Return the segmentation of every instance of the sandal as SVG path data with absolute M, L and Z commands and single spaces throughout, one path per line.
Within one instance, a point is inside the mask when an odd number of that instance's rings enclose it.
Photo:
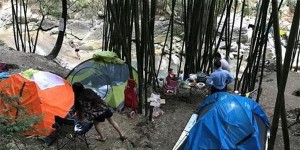
M 124 141 L 128 138 L 125 136 L 120 136 L 120 140 L 123 141 Z
M 97 137 L 96 140 L 101 142 L 105 142 L 106 140 L 106 138 L 103 138 Z

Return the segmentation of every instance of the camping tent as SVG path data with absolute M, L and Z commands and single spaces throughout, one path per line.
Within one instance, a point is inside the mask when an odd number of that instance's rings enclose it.
M 110 107 L 116 108 L 120 107 L 124 100 L 124 92 L 127 82 L 131 78 L 138 82 L 138 75 L 136 70 L 129 66 L 117 57 L 116 53 L 109 51 L 99 51 L 93 55 L 93 58 L 87 60 L 81 63 L 72 70 L 71 70 L 67 76 L 67 80 L 71 83 L 77 82 L 81 82 L 86 88 L 91 88 L 107 102 Z M 132 70 L 132 77 L 130 75 L 130 70 Z
M 198 106 L 199 114 L 198 119 L 196 123 L 192 128 L 190 132 L 184 148 L 188 150 L 193 149 L 243 149 L 265 149 L 265 145 L 267 137 L 267 133 L 269 125 L 269 122 L 266 115 L 261 107 L 254 101 L 248 98 L 224 92 L 220 92 L 211 95 L 206 98 L 203 103 Z
M 30 69 L 21 73 L 11 75 L 10 77 L 0 82 L 1 93 L 7 96 L 12 97 L 19 97 L 19 104 L 25 108 L 28 114 L 32 114 L 38 116 L 42 116 L 42 120 L 38 124 L 34 126 L 35 131 L 30 131 L 25 134 L 29 135 L 41 135 L 46 136 L 50 135 L 54 128 L 52 128 L 54 121 L 54 116 L 56 115 L 61 117 L 65 117 L 68 114 L 69 110 L 73 104 L 74 96 L 72 88 L 68 82 L 62 78 L 56 75 L 49 72 L 39 71 Z M 14 117 L 18 117 L 18 111 L 13 108 L 10 104 L 4 102 L 0 96 L 0 115 L 7 113 L 8 116 Z M 4 110 L 11 110 L 8 113 Z

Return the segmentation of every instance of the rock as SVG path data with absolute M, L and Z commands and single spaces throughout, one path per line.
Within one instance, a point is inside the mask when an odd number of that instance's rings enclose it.
M 178 56 L 174 54 L 173 55 L 172 53 L 171 58 L 175 65 L 179 65 L 180 64 L 180 60 Z
M 154 38 L 154 43 L 164 43 L 165 41 L 166 36 L 162 35 L 160 35 Z
M 161 55 L 162 52 L 161 49 L 156 48 L 155 51 L 155 55 Z
M 98 18 L 102 18 L 101 19 L 105 17 L 105 15 L 103 11 L 98 11 L 97 16 L 98 14 Z
M 160 21 L 164 21 L 167 20 L 165 16 L 160 16 L 158 20 Z
M 12 16 L 11 12 L 12 14 L 11 7 L 9 6 L 2 6 L 1 10 L 0 11 L 0 28 L 4 26 L 5 25 L 11 25 L 12 23 Z
M 249 40 L 248 34 L 241 34 L 240 42 L 242 43 L 246 43 L 250 41 Z
M 101 40 L 103 38 L 103 34 L 102 31 L 103 33 L 102 25 L 101 27 L 94 30 L 90 32 L 84 37 L 83 41 L 96 40 Z
M 30 22 L 29 21 L 28 26 L 29 31 L 36 31 L 38 28 L 37 24 L 34 22 Z
M 231 52 L 231 54 L 235 57 L 233 58 L 237 58 L 238 52 L 236 50 L 235 52 Z M 240 50 L 240 56 L 241 58 L 244 52 L 241 48 Z
M 231 43 L 230 52 L 237 51 L 238 46 L 236 42 L 232 42 L 234 43 Z M 226 49 L 226 44 L 224 40 L 222 43 L 221 41 L 219 48 L 222 49 Z
M 44 19 L 41 27 L 43 29 L 41 30 L 46 30 L 47 31 L 52 29 L 56 27 L 58 27 L 58 25 L 59 21 L 55 21 L 47 19 Z
M 173 39 L 175 42 L 180 42 L 182 39 L 180 37 L 176 36 L 174 36 Z
M 155 36 L 159 35 L 163 35 L 163 33 L 167 31 L 169 22 L 169 20 L 164 20 L 166 21 L 157 21 L 155 22 L 154 33 Z
M 50 35 L 57 34 L 59 33 L 59 29 L 58 28 L 54 28 L 50 30 Z
M 225 41 L 221 41 L 223 42 L 220 42 L 219 48 L 222 49 L 226 49 L 226 45 Z
M 28 17 L 28 21 L 31 22 L 37 22 L 35 23 L 39 22 L 40 19 L 43 19 L 37 14 L 32 14 L 32 15 Z
M 177 47 L 182 47 L 182 43 L 180 42 L 178 42 L 174 45 Z
M 230 51 L 233 52 L 234 52 L 238 50 L 238 46 L 236 42 L 232 42 L 234 43 L 231 43 Z
M 80 51 L 81 50 L 94 50 L 101 49 L 102 47 L 102 40 L 100 41 L 101 40 L 97 41 L 95 40 L 92 40 L 88 41 L 84 41 L 86 42 L 79 46 Z
M 74 22 L 74 23 L 69 24 L 68 23 L 67 28 L 71 30 L 71 34 L 77 38 L 81 40 L 89 33 L 90 29 L 90 28 L 87 24 L 78 22 Z
M 230 59 L 234 59 L 234 55 L 231 53 L 229 53 L 229 57 Z
M 173 53 L 180 53 L 181 49 L 181 47 L 174 46 L 173 49 Z

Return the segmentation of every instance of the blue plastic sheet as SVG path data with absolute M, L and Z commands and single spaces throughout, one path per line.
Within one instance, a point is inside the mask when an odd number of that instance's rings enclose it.
M 0 75 L 0 79 L 5 78 L 7 78 L 11 75 L 7 72 L 1 72 Z

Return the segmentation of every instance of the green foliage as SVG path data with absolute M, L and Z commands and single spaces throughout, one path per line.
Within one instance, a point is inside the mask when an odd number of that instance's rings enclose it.
M 89 1 L 87 0 L 75 0 L 75 5 L 77 9 L 81 9 L 86 8 L 89 6 Z
M 73 13 L 77 13 L 81 15 L 80 16 L 86 19 L 89 19 L 95 17 L 99 11 L 104 9 L 103 6 L 104 1 L 94 0 L 71 0 L 68 5 L 71 7 L 68 10 L 68 15 L 71 16 L 75 14 Z
M 295 7 L 297 2 L 297 0 L 286 0 L 285 3 L 288 7 Z
M 286 6 L 289 7 L 290 10 L 293 14 L 296 6 L 297 0 L 286 0 L 285 3 Z
M 59 16 L 60 18 L 62 6 L 61 5 L 61 0 L 30 0 L 29 5 L 32 7 L 36 7 L 36 5 L 39 5 L 39 9 L 40 13 L 46 16 L 50 15 L 58 18 Z
M 256 8 L 254 7 L 245 7 L 244 10 L 244 16 L 251 16 L 255 15 L 256 11 Z
M 43 5 L 42 9 L 45 13 L 47 15 L 51 15 L 56 17 L 60 17 L 62 8 L 61 4 L 61 0 L 44 0 L 44 7 Z
M 12 106 L 5 109 L 0 110 L 2 112 L 0 116 L 0 130 L 1 138 L 3 138 L 8 141 L 15 141 L 23 138 L 23 133 L 30 130 L 32 131 L 33 129 L 32 127 L 39 122 L 42 118 L 42 116 L 38 116 L 33 114 L 29 114 L 24 107 L 19 104 L 20 97 L 9 97 L 4 94 L 1 94 L 4 92 L 0 91 L 0 104 L 5 104 L 8 106 Z M 16 111 L 17 112 L 17 116 L 9 116 L 8 113 L 12 111 Z M 0 149 L 5 149 L 7 145 L 2 145 L 1 144 Z

